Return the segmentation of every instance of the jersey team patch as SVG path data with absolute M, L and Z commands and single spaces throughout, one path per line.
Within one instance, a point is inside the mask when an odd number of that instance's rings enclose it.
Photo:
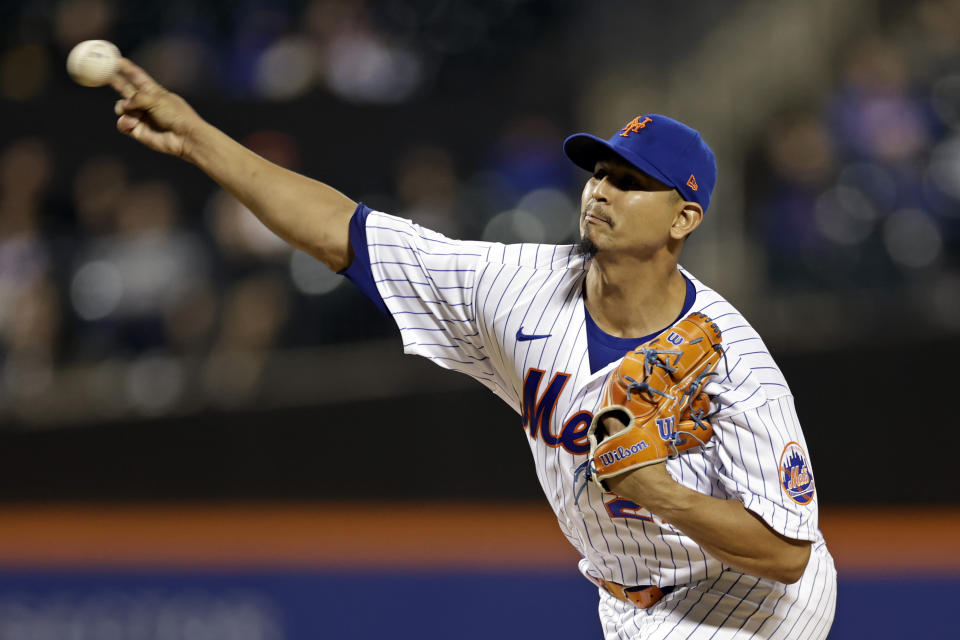
M 795 442 L 790 442 L 786 446 L 781 456 L 779 466 L 781 484 L 786 494 L 795 502 L 802 505 L 808 505 L 813 499 L 815 491 L 814 478 L 807 462 L 806 454 L 801 446 Z

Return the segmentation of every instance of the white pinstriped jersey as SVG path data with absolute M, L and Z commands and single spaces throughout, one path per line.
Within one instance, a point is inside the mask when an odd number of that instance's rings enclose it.
M 835 573 L 817 524 L 817 502 L 809 459 L 788 385 L 757 333 L 730 303 L 684 271 L 697 293 L 691 309 L 711 316 L 721 330 L 726 356 L 706 390 L 719 411 L 712 420 L 716 435 L 705 445 L 666 463 L 670 474 L 683 485 L 718 498 L 740 500 L 783 536 L 812 541 L 815 550 L 807 571 L 819 571 L 817 579 L 804 579 L 789 587 L 732 571 L 681 532 L 630 501 L 600 491 L 591 482 L 578 498 L 574 484 L 575 469 L 587 458 L 586 429 L 601 400 L 604 386 L 618 360 L 591 374 L 582 289 L 588 263 L 569 246 L 522 244 L 516 245 L 452 240 L 400 218 L 370 211 L 365 230 L 370 274 L 379 294 L 400 329 L 405 352 L 425 356 L 441 366 L 471 376 L 489 388 L 521 415 L 523 428 L 535 461 L 537 475 L 565 536 L 582 555 L 581 571 L 624 585 L 730 585 L 731 591 L 749 586 L 760 601 L 740 627 L 746 631 L 770 618 L 764 607 L 795 604 L 799 612 L 807 609 L 793 600 L 832 590 Z M 606 595 L 600 603 L 605 625 L 612 624 L 608 637 L 618 638 L 627 622 L 610 620 L 638 615 L 636 609 Z M 675 591 L 663 600 L 676 596 L 675 610 L 695 591 Z M 833 615 L 832 595 L 816 620 Z M 774 637 L 820 637 L 790 633 Z M 647 627 L 642 637 L 660 637 Z M 643 612 L 644 624 L 650 626 L 649 612 Z

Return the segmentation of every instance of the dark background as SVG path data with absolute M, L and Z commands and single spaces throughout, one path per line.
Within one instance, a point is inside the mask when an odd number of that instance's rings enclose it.
M 105 499 L 127 501 L 274 499 L 284 500 L 339 499 L 347 495 L 374 500 L 420 498 L 534 500 L 541 497 L 518 416 L 478 384 L 475 390 L 419 394 L 395 398 L 272 411 L 204 412 L 184 417 L 84 425 L 66 430 L 6 430 L 0 440 L 0 496 L 4 501 Z M 937 454 L 937 425 L 948 421 L 949 389 L 936 389 L 920 373 L 926 355 L 948 363 L 960 356 L 956 345 L 925 345 L 919 342 L 902 358 L 873 349 L 798 355 L 779 361 L 797 396 L 797 407 L 811 451 L 817 456 L 815 471 L 823 505 L 908 504 L 950 503 L 955 500 L 949 465 L 927 465 L 921 473 L 897 473 L 895 482 L 876 483 L 877 466 L 911 467 L 911 459 Z M 933 399 L 929 417 L 911 415 L 921 398 Z M 366 472 L 356 474 L 360 450 Z M 374 436 L 358 437 L 355 431 L 373 429 Z M 403 416 L 418 416 L 413 428 Z M 886 382 L 901 376 L 903 382 Z
M 864 2 L 818 10 L 697 2 L 681 11 L 643 2 L 456 2 L 116 3 L 103 0 L 65 0 L 58 2 L 0 4 L 0 156 L 5 176 L 0 188 L 0 427 L 0 498 L 6 502 L 315 499 L 340 497 L 535 499 L 540 495 L 516 417 L 478 385 L 401 357 L 395 327 L 347 283 L 313 293 L 294 281 L 288 249 L 264 245 L 261 231 L 231 238 L 220 224 L 250 225 L 241 210 L 218 206 L 219 189 L 192 166 L 146 150 L 115 132 L 111 90 L 77 87 L 62 70 L 66 52 L 80 38 L 109 37 L 217 126 L 282 164 L 335 185 L 354 198 L 469 239 L 571 241 L 571 233 L 549 234 L 573 217 L 584 177 L 560 155 L 560 141 L 573 130 L 609 131 L 639 112 L 669 112 L 700 128 L 719 156 L 720 182 L 704 227 L 691 241 L 683 263 L 733 301 L 758 328 L 791 383 L 825 504 L 956 502 L 946 465 L 926 463 L 936 432 L 954 421 L 947 410 L 960 335 L 958 128 L 960 124 L 960 44 L 947 25 L 958 13 L 954 2 Z M 76 292 L 82 268 L 144 240 L 160 238 L 162 250 L 175 257 L 185 237 L 200 269 L 142 285 L 139 311 L 128 306 L 129 284 L 109 308 L 85 312 Z M 361 426 L 378 435 L 366 458 L 375 473 L 356 477 L 344 451 Z M 526 194 L 542 190 L 553 198 L 533 232 L 516 222 Z M 413 59 L 419 72 L 409 86 L 392 87 L 388 61 Z M 299 63 L 312 65 L 313 73 L 278 92 L 262 79 L 282 78 Z M 877 487 L 872 470 L 893 464 L 892 451 L 901 451 L 896 481 Z M 253 373 L 237 382 L 220 364 L 240 355 Z M 264 76 L 261 66 L 287 44 L 296 52 Z M 379 52 L 389 71 L 350 66 Z M 430 459 L 441 481 L 425 473 L 418 459 Z M 368 80 L 344 87 L 337 74 Z M 338 58 L 343 42 L 363 45 Z

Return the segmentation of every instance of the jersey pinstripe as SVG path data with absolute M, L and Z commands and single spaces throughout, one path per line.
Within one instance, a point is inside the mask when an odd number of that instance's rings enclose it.
M 625 585 L 713 585 L 715 591 L 736 575 L 729 588 L 774 593 L 776 583 L 736 573 L 705 552 L 697 543 L 641 507 L 590 485 L 577 497 L 573 472 L 585 459 L 585 431 L 602 398 L 604 384 L 617 362 L 591 373 L 582 290 L 588 264 L 569 246 L 455 241 L 397 217 L 371 211 L 366 220 L 366 240 L 373 283 L 400 330 L 405 352 L 426 357 L 443 367 L 469 375 L 485 385 L 520 414 L 540 484 L 557 517 L 562 532 L 582 555 L 582 572 Z M 805 454 L 806 446 L 788 385 L 758 334 L 729 302 L 685 271 L 697 294 L 691 311 L 707 313 L 721 328 L 726 356 L 706 390 L 715 400 L 715 436 L 707 445 L 666 463 L 675 480 L 702 493 L 726 499 L 738 499 L 784 536 L 812 541 L 822 561 L 811 562 L 807 572 L 819 566 L 823 580 L 804 580 L 822 590 L 833 569 L 818 529 L 816 492 L 792 497 L 781 479 L 781 460 L 787 451 Z M 605 598 L 608 622 L 628 613 L 615 599 Z M 808 605 L 795 603 L 800 587 L 792 584 L 780 597 L 806 612 Z M 699 604 L 683 615 L 684 620 L 695 620 Z M 754 620 L 772 619 L 772 609 Z

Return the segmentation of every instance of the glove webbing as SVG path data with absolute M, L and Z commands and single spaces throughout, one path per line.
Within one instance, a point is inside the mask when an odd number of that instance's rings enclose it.
M 579 505 L 579 498 L 592 479 L 595 472 L 592 458 L 589 458 L 575 468 L 573 483 L 575 490 L 575 504 Z M 713 371 L 700 373 L 680 397 L 688 397 L 690 404 L 700 391 L 700 387 L 704 385 L 707 378 L 718 373 Z M 702 446 L 706 446 L 706 442 L 690 431 L 683 431 L 677 430 L 672 433 L 670 439 L 666 441 L 672 452 L 667 458 L 672 460 L 679 457 L 679 452 L 675 443 L 678 435 L 684 434 L 693 438 Z M 673 397 L 650 386 L 647 382 L 639 383 L 627 375 L 626 379 L 631 383 L 627 389 L 627 399 L 630 400 L 630 390 L 656 393 L 667 398 L 674 399 Z M 690 418 L 696 425 L 705 430 L 708 428 L 703 421 L 708 420 L 719 413 L 722 407 L 718 401 L 716 410 L 710 414 L 703 410 L 691 411 Z M 726 365 L 726 351 L 719 345 L 715 346 L 720 349 Z M 655 364 L 666 369 L 669 367 L 657 359 Z M 582 473 L 584 477 L 583 482 L 577 489 L 578 479 Z M 703 340 L 698 338 L 690 343 Z M 651 349 L 644 352 L 657 352 Z

